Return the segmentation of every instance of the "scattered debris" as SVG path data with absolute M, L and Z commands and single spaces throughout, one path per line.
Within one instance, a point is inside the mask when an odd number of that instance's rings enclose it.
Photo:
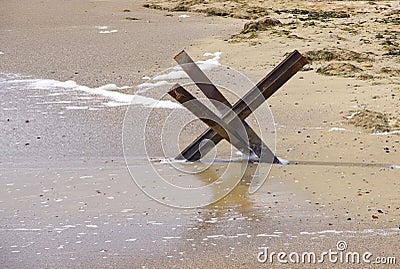
M 400 49 L 394 49 L 392 50 L 388 50 L 390 51 L 386 53 L 383 55 L 392 56 L 400 56 Z
M 251 21 L 247 23 L 244 25 L 244 29 L 241 32 L 241 34 L 246 34 L 252 32 L 263 31 L 271 29 L 274 26 L 281 25 L 281 22 L 278 20 L 267 17 L 264 18 L 256 21 Z
M 204 9 L 205 10 L 201 13 L 205 13 L 209 16 L 220 16 L 225 17 L 230 15 L 230 11 L 229 13 L 226 9 L 214 7 L 211 7 Z
M 381 67 L 381 72 L 387 74 L 391 76 L 400 76 L 400 70 L 399 68 L 383 67 L 382 69 Z
M 246 1 L 241 2 L 235 1 L 223 1 L 215 3 L 209 3 L 205 1 L 197 0 L 187 0 L 159 1 L 155 0 L 142 6 L 153 9 L 158 9 L 165 10 L 173 12 L 192 12 L 203 13 L 209 16 L 216 16 L 229 17 L 241 19 L 258 19 L 265 16 L 269 14 L 267 7 L 255 6 L 250 6 Z
M 318 61 L 353 61 L 360 62 L 371 61 L 371 58 L 367 55 L 353 51 L 339 48 L 324 48 L 326 49 L 314 50 L 305 52 L 304 55 L 307 59 L 309 62 Z
M 318 68 L 316 72 L 324 75 L 333 76 L 354 77 L 361 77 L 358 75 L 356 75 L 364 70 L 352 64 L 345 62 L 333 62 Z
M 127 17 L 124 19 L 128 20 L 133 21 L 141 20 L 139 18 L 133 17 Z
M 270 30 L 274 31 L 268 33 L 286 35 L 289 37 L 290 33 L 289 31 L 283 30 L 272 30 L 276 28 L 273 27 L 281 25 L 283 24 L 278 20 L 267 17 L 261 18 L 263 19 L 248 22 L 244 25 L 243 30 L 238 34 L 232 35 L 228 42 L 234 43 L 239 42 L 247 42 L 253 46 L 261 43 L 253 40 L 253 39 L 257 38 L 260 32 L 264 32 Z M 294 34 L 292 37 L 296 37 Z
M 389 132 L 400 128 L 400 120 L 390 115 L 379 112 L 373 111 L 366 109 L 357 111 L 352 111 L 350 115 L 346 117 L 347 122 L 357 127 L 360 127 L 366 130 L 368 130 L 374 133 L 385 132 Z
M 304 15 L 298 19 L 304 21 L 309 20 L 319 20 L 324 21 L 328 19 L 337 18 L 349 18 L 350 16 L 351 15 L 346 12 L 342 11 L 331 11 L 313 10 L 315 11 L 309 10 L 299 9 L 295 8 L 297 9 L 286 10 L 288 9 L 282 10 L 275 10 L 276 14 L 286 13 L 298 15 Z
M 310 65 L 305 65 L 302 69 L 301 71 L 311 71 L 315 69 Z

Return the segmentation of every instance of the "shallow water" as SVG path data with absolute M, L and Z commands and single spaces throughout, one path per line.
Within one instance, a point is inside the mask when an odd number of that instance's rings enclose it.
M 301 249 L 310 244 L 336 246 L 336 241 L 343 238 L 359 246 L 375 242 L 377 237 L 393 238 L 398 243 L 399 230 L 392 227 L 375 228 L 370 226 L 354 229 L 343 224 L 333 227 L 327 226 L 337 222 L 337 213 L 321 199 L 321 207 L 316 210 L 311 204 L 312 194 L 307 194 L 298 186 L 299 178 L 310 170 L 293 172 L 296 166 L 274 166 L 275 171 L 259 191 L 253 194 L 248 193 L 250 182 L 257 179 L 256 167 L 269 170 L 269 166 L 248 165 L 226 156 L 214 162 L 182 163 L 165 161 L 167 156 L 163 156 L 158 149 L 150 148 L 148 157 L 138 153 L 138 137 L 143 133 L 140 128 L 133 129 L 130 138 L 132 151 L 124 161 L 121 133 L 126 104 L 133 97 L 124 86 L 107 85 L 96 88 L 82 87 L 71 81 L 42 80 L 13 74 L 3 74 L 0 81 L 2 129 L 0 167 L 0 239 L 0 255 L 5 260 L 1 264 L 28 267 L 32 265 L 57 267 L 61 262 L 68 267 L 111 266 L 115 264 L 153 265 L 163 262 L 179 266 L 211 264 L 216 260 L 228 264 L 240 265 L 243 260 L 257 264 L 255 256 L 260 246 L 273 246 L 277 249 Z M 159 190 L 160 182 L 158 176 L 181 188 L 209 186 L 198 195 L 191 194 L 179 195 Z M 208 204 L 197 209 L 173 208 L 165 205 L 173 201 L 180 207 Z M 166 106 L 156 110 L 153 120 L 160 119 L 159 115 L 171 108 L 169 100 Z M 154 189 L 158 203 L 144 193 L 149 188 Z M 233 190 L 224 198 L 219 200 L 221 193 L 232 186 Z M 326 174 L 343 173 L 344 167 L 334 170 Z M 153 125 L 150 132 L 159 133 L 159 125 Z M 140 179 L 139 185 L 132 180 L 128 168 L 134 178 Z M 145 110 L 150 101 L 139 104 Z M 223 173 L 229 165 L 228 173 Z M 192 263 L 197 258 L 200 263 Z M 267 175 L 261 171 L 258 175 Z

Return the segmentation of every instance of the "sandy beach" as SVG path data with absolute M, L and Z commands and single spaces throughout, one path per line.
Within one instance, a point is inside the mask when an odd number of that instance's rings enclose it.
M 396 268 L 400 258 L 400 188 L 399 183 L 400 169 L 400 48 L 399 43 L 400 3 L 393 1 L 218 1 L 174 0 L 60 1 L 15 0 L 2 1 L 0 15 L 0 131 L 0 268 L 345 268 Z M 145 132 L 139 123 L 153 103 L 152 87 L 160 74 L 176 72 L 173 57 L 184 48 L 203 67 L 213 64 L 228 66 L 256 83 L 295 49 L 310 62 L 273 95 L 260 109 L 272 112 L 276 155 L 289 161 L 289 165 L 273 165 L 262 187 L 251 195 L 248 191 L 253 175 L 249 172 L 231 193 L 215 203 L 199 208 L 174 208 L 153 200 L 142 191 L 132 178 L 152 180 L 149 171 L 156 171 L 183 185 L 202 186 L 214 180 L 226 162 L 216 163 L 203 174 L 186 174 L 171 168 L 159 147 L 160 123 L 178 105 L 171 97 L 164 97 L 150 118 L 151 122 Z M 205 125 L 196 122 L 178 138 L 182 148 L 204 131 Z M 346 262 L 347 253 L 358 252 L 360 263 Z M 316 253 L 315 261 L 300 261 L 303 253 Z M 147 155 L 139 147 L 146 131 Z M 187 115 L 179 107 L 177 121 Z M 288 254 L 278 261 L 278 252 Z M 190 164 L 193 169 L 204 164 Z M 164 89 L 172 86 L 165 80 Z M 267 171 L 271 167 L 260 164 Z

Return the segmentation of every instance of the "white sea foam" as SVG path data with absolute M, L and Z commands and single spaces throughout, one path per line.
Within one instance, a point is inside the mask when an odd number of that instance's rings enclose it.
M 67 101 L 52 101 L 44 102 L 36 103 L 36 105 L 45 105 L 60 104 L 69 104 L 73 102 L 69 100 Z
M 152 108 L 157 108 L 176 109 L 180 109 L 183 107 L 182 106 L 178 104 L 171 101 L 158 101 L 152 98 L 142 96 L 138 95 L 132 95 L 132 97 L 129 103 L 111 102 L 113 101 L 104 104 L 107 106 L 112 107 L 124 105 L 141 105 L 145 107 Z
M 250 155 L 242 153 L 241 151 L 236 151 L 234 154 L 238 157 L 236 158 L 231 158 L 231 161 L 244 161 L 242 160 L 253 162 L 257 162 L 259 161 L 259 157 L 253 152 L 250 153 Z
M 147 82 L 138 85 L 139 88 L 144 90 L 162 86 L 167 85 L 172 85 L 176 83 L 175 80 L 188 78 L 187 74 L 183 71 L 181 67 L 177 66 L 170 70 L 170 72 L 163 74 L 158 75 L 152 78 L 146 77 Z M 222 53 L 221 52 L 217 52 L 213 53 L 205 53 L 204 56 L 212 58 L 205 60 L 196 62 L 200 69 L 204 71 L 215 69 L 218 66 L 220 66 L 220 61 Z
M 355 234 L 374 235 L 378 235 L 389 236 L 394 234 L 398 235 L 398 228 L 392 228 L 388 229 L 374 229 L 354 230 L 327 230 L 312 232 L 305 232 L 307 231 L 300 232 L 300 235 L 322 235 L 331 234 L 335 235 L 340 234 Z
M 119 31 L 115 29 L 113 30 L 107 30 L 110 28 L 107 26 L 95 26 L 96 29 L 100 30 L 102 30 L 98 32 L 101 34 L 106 34 L 115 33 Z
M 76 226 L 74 225 L 64 225 L 63 228 L 76 228 Z
M 182 237 L 168 236 L 162 238 L 166 240 L 175 239 L 181 239 Z
M 263 233 L 265 234 L 258 234 L 255 236 L 260 237 L 280 237 L 280 235 L 274 234 L 267 234 Z
M 116 33 L 119 31 L 117 30 L 113 29 L 115 30 L 105 30 L 98 32 L 101 34 L 105 34 Z
M 222 234 L 218 234 L 220 235 L 211 235 L 205 236 L 208 238 L 217 238 L 224 237 L 224 235 Z
M 66 106 L 65 108 L 68 110 L 87 110 L 90 108 L 87 106 Z
M 329 129 L 329 132 L 340 131 L 346 131 L 346 129 L 345 128 L 333 127 Z
M 354 231 L 346 231 L 330 230 L 323 230 L 325 231 L 311 232 L 300 232 L 301 235 L 308 235 L 325 234 L 341 234 L 346 232 L 351 233 L 356 232 Z
M 208 53 L 204 53 L 204 56 L 207 57 L 213 57 L 213 58 L 203 61 L 199 61 L 197 62 L 202 70 L 204 70 L 211 67 L 211 68 L 215 68 L 214 67 L 209 65 L 220 65 L 219 61 L 221 58 L 222 52 L 218 52 L 210 53 L 206 52 Z
M 153 108 L 166 108 L 171 109 L 182 108 L 182 106 L 178 104 L 171 101 L 159 101 L 151 98 L 138 95 L 134 95 L 131 101 L 131 104 L 142 105 Z
M 181 15 L 180 14 L 179 18 L 190 18 L 190 16 L 185 14 Z
M 351 119 L 355 117 L 353 116 L 357 116 L 355 115 L 359 114 L 359 112 L 355 112 L 353 113 L 349 116 L 345 117 L 348 119 Z
M 126 208 L 128 209 L 124 209 L 120 212 L 123 213 L 127 213 L 134 210 L 135 209 Z
M 0 229 L 2 231 L 40 231 L 43 229 L 35 228 L 17 228 L 13 229 Z
M 81 176 L 79 177 L 80 179 L 93 178 L 93 176 L 89 176 L 91 175 L 87 176 Z
M 59 96 L 67 94 L 65 93 L 59 92 L 57 93 L 51 93 L 47 95 L 49 96 Z
M 289 161 L 282 158 L 277 157 L 281 165 L 288 165 L 289 163 Z
M 4 55 L 5 54 L 1 51 L 0 50 L 0 55 Z
M 170 73 L 164 74 L 159 75 L 153 78 L 153 80 L 158 81 L 164 81 L 168 83 L 166 80 L 173 80 L 186 78 L 188 77 L 186 73 L 179 67 L 174 67 Z M 140 86 L 143 84 L 139 85 Z
M 98 95 L 111 100 L 104 105 L 111 107 L 129 105 L 131 104 L 136 105 L 141 105 L 150 108 L 162 108 L 173 109 L 182 108 L 182 106 L 171 101 L 158 100 L 148 97 L 122 93 L 117 90 L 129 89 L 129 86 L 125 86 L 119 87 L 114 84 L 109 84 L 94 88 L 89 87 L 77 84 L 75 81 L 69 80 L 64 82 L 50 79 L 14 79 L 7 82 L 14 84 L 20 84 L 24 86 L 23 88 L 31 89 L 50 90 L 61 89 L 68 90 L 81 91 L 91 95 Z M 74 106 L 73 105 L 65 107 L 70 110 L 77 109 L 83 110 L 90 109 L 88 106 Z
M 139 85 L 137 86 L 140 88 L 153 88 L 166 85 L 173 85 L 173 83 L 169 83 L 169 82 L 165 80 L 160 80 L 162 81 L 153 82 L 155 83 L 150 82 L 146 82 Z

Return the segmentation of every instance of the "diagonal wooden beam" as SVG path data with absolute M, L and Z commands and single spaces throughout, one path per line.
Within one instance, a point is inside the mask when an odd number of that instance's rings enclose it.
M 179 64 L 184 71 L 195 83 L 198 87 L 205 95 L 208 99 L 218 101 L 216 102 L 212 102 L 215 107 L 223 114 L 227 113 L 227 108 L 233 108 L 229 101 L 225 98 L 219 90 L 204 73 L 188 54 L 183 50 L 174 57 L 175 61 Z M 278 163 L 279 161 L 273 153 L 268 147 L 250 126 L 244 121 L 243 122 L 249 140 L 250 146 L 253 151 L 258 157 L 263 160 L 260 161 L 272 163 L 270 162 Z M 214 105 L 219 102 L 225 105 Z
M 226 123 L 213 112 L 181 86 L 177 83 L 168 93 L 175 99 L 201 120 L 209 126 L 212 130 L 225 139 L 233 145 L 242 152 L 249 155 L 252 151 L 250 148 L 246 137 L 241 136 L 238 131 L 240 127 L 244 129 L 241 120 L 237 118 L 233 120 L 228 124 Z M 211 144 L 205 143 L 206 146 Z M 242 126 L 234 126 L 239 124 Z
M 302 68 L 308 61 L 296 50 L 295 50 L 284 60 L 277 66 L 242 98 L 234 104 L 231 110 L 225 114 L 222 118 L 224 122 L 229 123 L 229 120 L 237 115 L 242 121 L 246 118 L 257 108 L 274 93 L 288 80 Z M 208 129 L 181 152 L 177 159 L 186 159 L 190 161 L 198 161 L 202 156 L 208 152 L 203 150 L 200 153 L 200 145 L 203 144 L 205 139 L 209 139 L 216 145 L 224 138 L 212 129 Z M 269 162 L 280 162 L 275 158 Z

